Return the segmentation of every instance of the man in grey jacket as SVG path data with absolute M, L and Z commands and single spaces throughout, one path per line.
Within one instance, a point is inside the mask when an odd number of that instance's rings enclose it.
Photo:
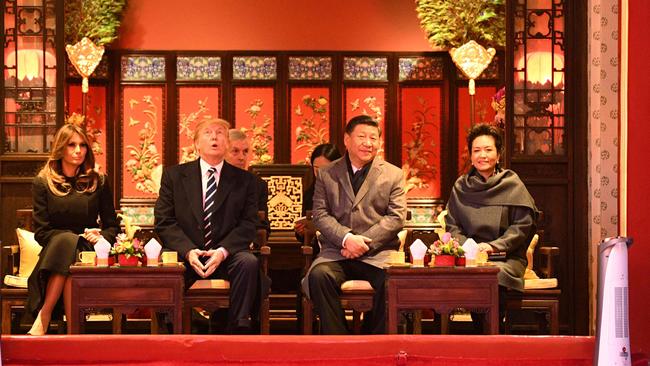
M 403 188 L 401 169 L 376 157 L 379 147 L 380 131 L 378 123 L 369 117 L 363 115 L 352 118 L 346 126 L 344 140 L 347 154 L 321 170 L 316 182 L 313 203 L 313 221 L 320 234 L 321 251 L 310 269 L 303 283 L 306 294 L 310 295 L 321 321 L 321 333 L 326 334 L 347 334 L 344 312 L 340 304 L 341 283 L 350 280 L 367 280 L 375 291 L 373 311 L 364 317 L 364 333 L 379 334 L 385 332 L 384 266 L 390 256 L 390 252 L 399 249 L 398 232 L 402 229 L 406 213 L 406 200 Z

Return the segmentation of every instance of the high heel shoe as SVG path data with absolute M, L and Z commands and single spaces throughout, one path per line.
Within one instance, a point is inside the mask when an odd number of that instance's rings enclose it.
M 46 334 L 49 326 L 49 321 L 46 323 L 44 323 L 41 314 L 41 312 L 39 312 L 32 326 L 28 332 L 27 331 L 27 335 L 37 336 L 41 336 Z

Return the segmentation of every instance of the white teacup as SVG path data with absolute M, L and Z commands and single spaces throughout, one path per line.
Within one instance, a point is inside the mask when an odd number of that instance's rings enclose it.
M 396 251 L 398 252 L 390 252 L 390 257 L 389 262 L 395 264 L 401 264 L 405 263 L 405 252 L 401 251 Z
M 95 263 L 96 253 L 93 251 L 81 251 L 78 256 L 78 259 L 81 263 L 86 264 L 93 264 Z
M 167 252 L 162 252 L 161 257 L 162 255 L 162 263 L 165 264 L 174 264 L 178 263 L 178 259 L 177 252 L 173 251 L 169 251 Z

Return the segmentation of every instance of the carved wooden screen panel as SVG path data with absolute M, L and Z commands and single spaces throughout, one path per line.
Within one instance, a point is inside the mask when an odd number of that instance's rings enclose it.
M 177 88 L 178 102 L 178 162 L 183 163 L 195 160 L 197 156 L 194 148 L 193 135 L 196 125 L 202 120 L 208 118 L 216 118 L 220 116 L 220 87 L 183 86 Z
M 359 115 L 367 115 L 378 121 L 382 132 L 378 155 L 382 158 L 386 156 L 386 127 L 385 122 L 387 101 L 386 99 L 388 75 L 388 57 L 361 57 L 344 57 L 343 62 L 344 98 L 344 120 L 342 121 L 343 127 L 352 118 Z
M 442 95 L 441 87 L 401 87 L 400 92 L 400 113 L 402 129 L 402 167 L 405 177 L 405 188 L 407 192 L 407 197 L 420 197 L 439 198 L 441 194 L 441 100 Z
M 385 142 L 386 138 L 385 131 L 386 131 L 385 124 L 386 98 L 386 87 L 370 87 L 366 88 L 356 87 L 349 87 L 345 89 L 345 121 L 342 121 L 343 126 L 342 131 L 347 121 L 354 117 L 361 115 L 367 115 L 376 120 L 379 124 L 382 134 L 380 141 L 378 156 L 385 157 Z
M 330 142 L 330 122 L 331 118 L 330 103 L 331 99 L 330 94 L 330 89 L 327 87 L 300 87 L 296 86 L 291 88 L 290 94 L 291 148 L 291 162 L 294 164 L 310 164 L 310 156 L 315 147 L 320 144 Z
M 250 164 L 269 164 L 273 163 L 274 154 L 275 108 L 275 91 L 274 87 L 236 87 L 234 94 L 235 111 L 234 118 L 234 127 L 240 129 L 246 133 L 250 142 L 251 153 Z
M 86 122 L 86 130 L 89 138 L 96 162 L 95 166 L 98 171 L 104 173 L 113 173 L 108 171 L 107 158 L 107 102 L 106 98 L 107 92 L 107 87 L 103 85 L 90 85 L 87 97 Z M 82 116 L 82 96 L 81 85 L 77 84 L 68 84 L 67 99 L 68 115 L 73 115 L 75 112 L 78 116 Z
M 470 99 L 468 87 L 458 87 L 457 91 L 458 105 L 458 162 L 457 169 L 458 175 L 466 173 L 471 165 L 466 140 L 468 132 L 471 127 L 470 120 Z M 475 123 L 494 123 L 495 111 L 491 105 L 493 97 L 498 89 L 493 86 L 477 86 L 474 98 L 475 107 L 474 112 L 474 119 Z
M 232 75 L 234 86 L 234 111 L 233 115 L 235 127 L 242 130 L 248 135 L 251 151 L 250 164 L 272 164 L 274 161 L 276 110 L 275 84 L 277 79 L 277 58 L 273 56 L 233 56 L 232 61 Z
M 163 137 L 165 108 L 165 95 L 163 87 L 153 86 L 125 86 L 122 90 L 122 110 L 121 143 L 122 199 L 136 198 L 154 200 L 158 195 L 158 191 L 162 174 L 164 143 Z
M 565 91 L 564 45 L 565 10 L 564 1 L 545 2 L 518 0 L 516 5 L 517 13 L 514 24 L 514 107 L 514 136 L 513 155 L 537 155 L 566 156 L 564 95 Z
M 49 152 L 56 128 L 57 114 L 61 117 L 62 111 L 57 109 L 62 94 L 57 93 L 57 85 L 64 81 L 57 77 L 57 67 L 64 67 L 57 64 L 57 38 L 63 31 L 63 24 L 57 24 L 57 11 L 62 12 L 63 3 L 52 0 L 39 0 L 37 1 L 3 1 L 2 12 L 3 20 L 2 24 L 3 32 L 1 38 L 3 45 L 3 77 L 2 90 L 3 102 L 2 130 L 0 134 L 2 145 L 1 153 L 28 153 L 41 154 Z
M 268 183 L 268 201 L 269 219 L 272 231 L 282 230 L 291 232 L 290 236 L 293 237 L 294 222 L 301 217 L 302 213 L 303 198 L 304 190 L 312 184 L 312 178 L 311 169 L 305 165 L 277 164 L 271 165 L 253 165 L 249 169 Z

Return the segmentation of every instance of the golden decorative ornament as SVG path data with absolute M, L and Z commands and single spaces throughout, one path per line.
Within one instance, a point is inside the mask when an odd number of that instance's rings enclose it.
M 470 95 L 475 95 L 475 85 L 474 80 L 480 76 L 490 63 L 497 51 L 493 48 L 486 49 L 475 41 L 471 40 L 458 48 L 452 48 L 449 52 L 453 61 L 457 66 L 469 80 L 469 89 Z
M 88 85 L 88 78 L 94 71 L 100 62 L 104 52 L 104 46 L 96 46 L 93 41 L 86 37 L 83 38 L 83 39 L 74 45 L 66 45 L 66 51 L 71 62 L 77 71 L 82 77 L 82 93 L 87 93 L 89 88 Z

